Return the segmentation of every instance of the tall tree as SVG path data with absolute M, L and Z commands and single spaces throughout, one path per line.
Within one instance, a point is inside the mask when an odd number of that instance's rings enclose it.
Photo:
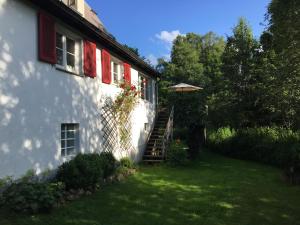
M 256 99 L 255 87 L 257 78 L 253 72 L 255 65 L 255 55 L 259 48 L 259 44 L 254 38 L 250 27 L 244 18 L 240 18 L 237 25 L 233 30 L 233 35 L 228 38 L 223 57 L 223 66 L 224 80 L 223 84 L 227 92 L 225 96 L 227 103 L 227 116 L 231 118 L 231 122 L 235 127 L 252 126 L 253 124 L 255 115 L 256 107 L 255 103 Z
M 300 121 L 299 117 L 300 113 L 300 39 L 300 0 L 274 0 L 269 4 L 267 17 L 269 20 L 269 31 L 272 36 L 272 44 L 277 57 L 277 65 L 278 73 L 276 78 L 278 87 L 278 103 L 277 108 L 281 115 L 281 122 L 286 126 L 292 126 L 296 128 L 300 127 Z

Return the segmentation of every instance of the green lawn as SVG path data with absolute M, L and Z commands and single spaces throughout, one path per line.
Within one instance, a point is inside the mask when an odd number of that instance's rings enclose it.
M 122 183 L 111 185 L 91 196 L 80 199 L 56 210 L 51 215 L 27 216 L 5 216 L 3 212 L 0 219 L 0 225 L 33 225 L 37 224 L 44 225 L 50 224 L 57 225 L 69 224 L 106 225 L 187 225 L 275 225 L 295 225 L 300 224 L 300 187 L 292 187 L 284 183 L 281 179 L 281 171 L 275 168 L 254 163 L 231 159 L 209 153 L 204 153 L 201 160 L 183 168 L 171 168 L 164 166 L 143 166 L 138 173 Z

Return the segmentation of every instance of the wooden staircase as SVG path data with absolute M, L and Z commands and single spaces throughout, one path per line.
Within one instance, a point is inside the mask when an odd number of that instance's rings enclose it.
M 173 132 L 173 118 L 174 112 L 173 107 L 170 112 L 167 110 L 160 110 L 158 113 L 155 125 L 153 129 L 147 144 L 147 146 L 143 156 L 143 161 L 149 163 L 155 163 L 164 161 L 166 157 L 166 150 L 172 138 Z

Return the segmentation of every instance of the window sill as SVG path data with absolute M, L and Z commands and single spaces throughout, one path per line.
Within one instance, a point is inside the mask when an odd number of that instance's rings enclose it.
M 64 67 L 62 67 L 58 65 L 56 65 L 55 68 L 60 71 L 73 75 L 83 77 L 83 75 L 78 72 L 70 70 Z

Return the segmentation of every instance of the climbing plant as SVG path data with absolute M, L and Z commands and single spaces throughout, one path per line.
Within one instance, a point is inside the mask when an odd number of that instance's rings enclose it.
M 117 121 L 117 124 L 120 137 L 120 142 L 121 144 L 128 143 L 130 136 L 130 129 L 128 129 L 128 125 L 131 113 L 137 103 L 139 92 L 136 87 L 135 85 L 132 85 L 126 82 L 121 84 L 119 86 L 122 90 L 118 95 L 112 105 L 113 112 Z

